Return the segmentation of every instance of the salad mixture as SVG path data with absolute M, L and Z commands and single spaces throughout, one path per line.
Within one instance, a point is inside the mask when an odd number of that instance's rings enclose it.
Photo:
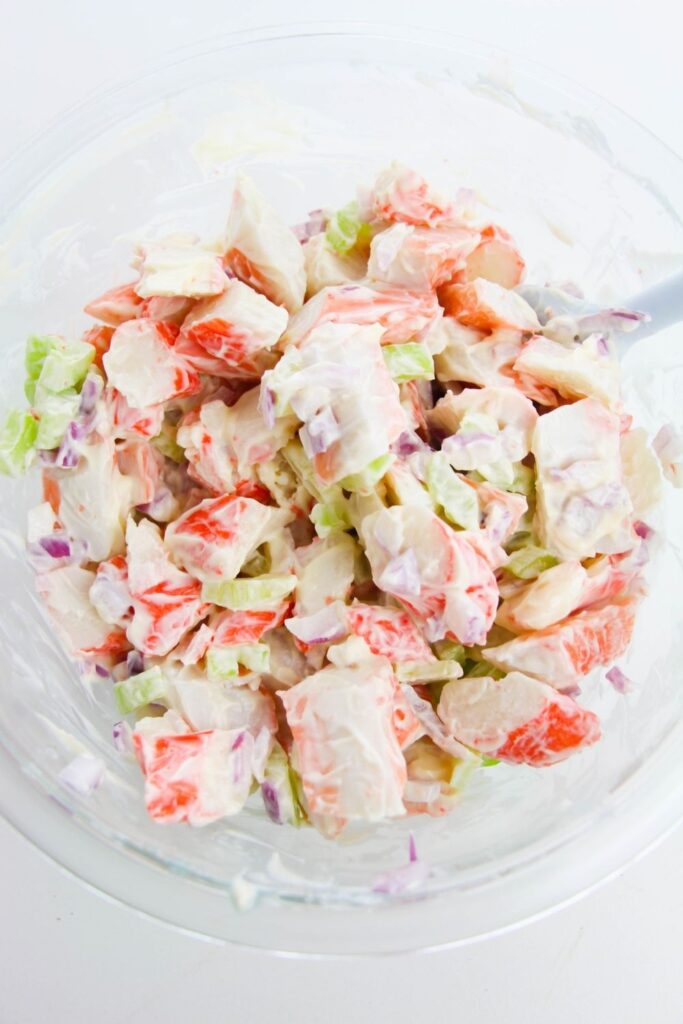
M 157 821 L 204 825 L 240 811 L 255 790 L 275 823 L 310 824 L 332 837 L 353 823 L 451 811 L 472 772 L 499 763 L 549 767 L 600 740 L 599 718 L 578 701 L 584 677 L 626 651 L 641 597 L 651 529 L 644 520 L 659 498 L 662 475 L 683 484 L 683 447 L 669 426 L 660 431 L 653 451 L 622 405 L 614 333 L 637 326 L 643 314 L 594 306 L 574 288 L 523 285 L 525 263 L 512 238 L 466 190 L 444 198 L 414 171 L 394 163 L 342 210 L 313 212 L 305 224 L 289 229 L 248 178 L 238 177 L 225 233 L 217 245 L 179 234 L 138 247 L 134 279 L 109 290 L 84 307 L 94 322 L 77 341 L 51 335 L 30 337 L 26 350 L 26 409 L 11 411 L 0 434 L 0 468 L 16 476 L 35 463 L 42 471 L 44 500 L 28 514 L 28 545 L 40 595 L 66 649 L 99 687 L 111 687 L 120 714 L 112 733 L 121 755 L 138 757 L 148 812 Z M 93 759 L 81 756 L 63 774 L 64 783 L 85 794 L 102 781 Z M 619 690 L 629 683 L 616 665 L 607 675 Z

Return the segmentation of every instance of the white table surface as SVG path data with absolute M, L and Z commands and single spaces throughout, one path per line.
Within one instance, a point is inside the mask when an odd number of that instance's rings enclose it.
M 461 950 L 364 962 L 312 962 L 239 951 L 180 935 L 92 893 L 51 864 L 6 825 L 0 823 L 0 1023 L 149 1024 L 191 1021 L 266 1024 L 275 1018 L 305 1024 L 361 1024 L 384 1021 L 504 1019 L 509 1024 L 596 1022 L 600 1024 L 681 1024 L 683 1020 L 683 880 L 683 828 L 609 884 L 562 911 L 508 935 Z M 340 8 L 322 0 L 250 0 L 249 5 L 233 1 L 121 0 L 109 6 L 82 1 L 22 0 L 3 21 L 0 49 L 0 158 L 99 83 L 133 74 L 168 50 L 230 29 L 282 22 L 339 17 Z M 390 0 L 346 0 L 343 17 L 447 28 L 522 53 L 577 78 L 633 114 L 683 153 L 681 16 L 672 0 L 524 0 L 424 0 L 419 4 Z

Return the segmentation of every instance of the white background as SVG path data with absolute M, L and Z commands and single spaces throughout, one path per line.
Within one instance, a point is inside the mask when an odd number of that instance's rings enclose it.
M 356 1024 L 431 1020 L 478 1021 L 491 1017 L 513 1024 L 552 1020 L 553 1024 L 681 1024 L 683 1020 L 683 879 L 683 828 L 616 880 L 571 907 L 512 934 L 464 949 L 436 954 L 369 961 L 311 962 L 244 952 L 182 936 L 102 899 L 59 871 L 5 825 L 0 825 L 0 1024 L 91 1024 L 147 1024 L 183 1022 L 269 1024 L 273 1019 L 300 1024 Z M 74 0 L 11 3 L 7 0 L 0 44 L 0 158 L 102 82 L 136 75 L 173 48 L 238 28 L 311 19 L 365 19 L 445 28 L 525 54 L 580 80 L 637 117 L 678 151 L 683 152 L 681 21 L 676 0 L 432 0 L 347 0 L 343 6 L 303 0 L 212 0 L 117 0 L 115 6 Z

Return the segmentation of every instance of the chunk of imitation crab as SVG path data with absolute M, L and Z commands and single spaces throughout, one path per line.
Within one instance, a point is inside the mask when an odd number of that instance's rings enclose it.
M 175 348 L 176 353 L 184 356 L 188 363 L 200 372 L 207 372 L 230 378 L 258 379 L 266 369 L 274 363 L 275 358 L 271 350 L 286 327 L 288 318 L 286 310 L 276 305 L 241 281 L 232 280 L 220 295 L 199 302 L 183 321 L 181 333 Z
M 521 635 L 499 646 L 484 648 L 483 655 L 489 662 L 504 671 L 520 671 L 560 688 L 574 686 L 577 679 L 585 675 L 598 665 L 607 665 L 624 652 L 630 642 L 639 598 L 635 596 L 622 596 L 605 603 L 596 605 L 572 615 L 556 624 L 535 632 Z
M 459 680 L 446 684 L 441 693 L 438 709 L 439 716 L 453 736 L 478 752 L 515 764 L 546 765 L 561 761 L 581 748 L 597 742 L 600 737 L 600 725 L 596 715 L 578 705 L 572 698 L 559 693 L 550 686 L 518 671 L 512 671 L 503 679 L 484 677 Z
M 485 534 L 473 531 L 455 531 L 427 508 L 395 506 L 367 516 L 362 525 L 363 538 L 376 585 L 398 599 L 417 616 L 431 640 L 449 637 L 465 644 L 481 643 L 492 625 L 498 601 L 498 590 L 493 569 L 504 557 Z
M 308 806 L 314 815 L 332 818 L 339 830 L 349 819 L 372 821 L 405 814 L 402 795 L 406 779 L 406 769 L 393 723 L 395 685 L 389 663 L 383 658 L 366 667 L 346 668 L 327 667 L 280 694 L 294 739 L 294 761 L 300 774 Z

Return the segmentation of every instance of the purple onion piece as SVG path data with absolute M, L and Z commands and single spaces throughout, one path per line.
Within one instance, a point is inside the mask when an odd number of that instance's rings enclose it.
M 71 554 L 71 546 L 68 540 L 63 536 L 56 534 L 54 535 L 45 537 L 40 539 L 39 544 L 42 549 L 52 558 L 68 558 Z
M 390 450 L 392 453 L 400 456 L 406 456 L 418 452 L 422 452 L 431 454 L 431 449 L 414 431 L 404 431 L 399 436 L 391 445 Z
M 331 408 L 326 407 L 309 419 L 305 426 L 301 428 L 299 435 L 306 454 L 309 458 L 327 451 L 335 441 L 340 439 L 342 432 Z
M 302 243 L 325 230 L 327 219 L 322 209 L 317 209 L 309 212 L 307 221 L 296 225 L 291 229 L 297 238 Z
M 133 751 L 132 736 L 132 730 L 128 723 L 119 720 L 112 728 L 112 737 L 115 748 L 120 754 L 127 754 Z
M 231 749 L 233 751 L 237 750 L 241 747 L 243 743 L 245 738 L 245 733 L 241 731 L 233 742 Z
M 100 390 L 97 378 L 92 375 L 88 375 L 83 383 L 80 395 L 79 415 L 86 416 L 94 412 L 99 395 Z
M 48 466 L 54 466 L 57 458 L 57 450 L 37 449 L 37 455 L 41 464 Z
M 617 693 L 624 694 L 631 688 L 632 684 L 630 679 L 617 666 L 613 666 L 606 674 L 606 678 L 612 685 Z
M 415 838 L 412 830 L 409 834 L 408 851 L 408 855 L 409 863 L 415 863 L 418 859 Z
M 274 785 L 269 780 L 264 780 L 261 787 L 261 792 L 264 805 L 266 812 L 272 821 L 278 824 L 283 824 L 279 798 L 277 791 Z
M 96 663 L 94 667 L 96 675 L 101 678 L 109 678 L 111 674 L 107 667 Z
M 144 659 L 141 653 L 135 649 L 127 653 L 126 662 L 129 675 L 136 675 L 142 673 L 145 667 L 144 663 Z
M 275 395 L 271 388 L 265 385 L 261 386 L 258 408 L 268 428 L 272 430 L 275 425 Z
M 601 333 L 596 339 L 596 348 L 599 354 L 604 357 L 608 357 L 610 354 L 609 346 L 607 336 Z
M 654 536 L 655 532 L 650 526 L 642 521 L 638 520 L 633 523 L 634 533 L 644 541 L 650 540 Z

